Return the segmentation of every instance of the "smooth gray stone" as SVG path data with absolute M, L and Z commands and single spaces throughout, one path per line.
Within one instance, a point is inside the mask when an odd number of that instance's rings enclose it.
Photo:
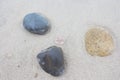
M 47 18 L 46 19 L 43 15 L 36 13 L 30 13 L 26 15 L 23 20 L 23 25 L 25 29 L 32 33 L 42 35 L 48 32 L 50 28 L 50 23 Z
M 54 76 L 59 76 L 63 73 L 64 69 L 64 61 L 63 52 L 61 48 L 56 46 L 52 46 L 44 50 L 37 55 L 37 59 L 38 59 L 40 65 L 44 71 Z

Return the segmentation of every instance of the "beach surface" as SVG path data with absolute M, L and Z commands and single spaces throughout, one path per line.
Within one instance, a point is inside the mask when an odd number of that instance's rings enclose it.
M 120 0 L 0 0 L 0 80 L 120 80 Z M 92 56 L 87 53 L 85 47 L 84 39 L 86 31 L 93 26 L 97 26 L 95 25 L 99 25 L 103 26 L 111 32 L 109 33 L 113 36 L 115 44 L 115 48 L 111 55 L 104 57 Z M 54 77 L 50 75 L 44 71 L 42 69 L 39 65 L 36 57 L 38 53 L 42 50 L 54 45 L 59 46 L 63 49 L 64 53 L 66 69 L 63 75 L 59 77 Z M 51 24 L 51 30 L 45 35 L 39 35 L 33 34 L 25 30 L 22 23 L 23 21 L 24 16 L 29 13 L 33 13 L 34 12 L 40 13 L 44 15 L 50 20 Z M 62 39 L 62 44 L 58 44 L 60 43 L 55 41 L 58 39 Z

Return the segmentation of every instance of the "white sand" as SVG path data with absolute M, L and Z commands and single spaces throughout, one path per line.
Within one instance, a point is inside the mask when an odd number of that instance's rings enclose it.
M 1 35 L 0 42 L 0 80 L 120 80 L 120 25 L 120 0 L 0 0 L 0 37 Z M 112 55 L 105 57 L 94 57 L 89 55 L 86 51 L 84 45 L 84 35 L 90 25 L 96 25 L 94 24 L 106 26 L 111 32 L 116 41 L 116 48 Z M 65 53 L 64 53 L 67 65 L 66 70 L 66 72 L 60 77 L 54 77 L 44 72 L 39 65 L 36 59 L 36 56 L 41 50 L 53 45 L 56 45 L 54 40 L 59 36 L 61 36 L 65 39 L 65 43 L 62 45 L 57 45 L 62 47 Z M 52 29 L 51 30 L 48 34 L 43 36 L 31 34 L 23 28 L 22 23 L 23 18 L 26 14 L 31 12 L 39 12 L 47 16 L 50 20 L 52 25 Z

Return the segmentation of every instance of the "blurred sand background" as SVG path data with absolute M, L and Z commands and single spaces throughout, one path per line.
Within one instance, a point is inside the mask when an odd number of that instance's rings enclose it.
M 0 80 L 120 80 L 120 25 L 120 0 L 0 0 Z M 109 29 L 114 38 L 116 43 L 116 47 L 112 55 L 105 57 L 94 57 L 89 55 L 86 51 L 84 45 L 84 37 L 85 33 L 90 27 L 90 25 L 102 25 Z M 64 74 L 62 76 L 58 77 L 54 77 L 48 74 L 42 70 L 37 61 L 36 56 L 42 49 L 46 49 L 48 47 L 53 45 L 56 45 L 62 47 L 64 51 L 64 54 L 66 62 L 66 70 Z M 51 31 L 47 34 L 43 36 L 31 34 L 23 28 L 22 22 L 25 15 L 32 12 L 36 12 L 41 13 L 47 17 L 51 22 L 52 27 Z M 60 45 L 56 44 L 55 41 L 57 37 L 61 37 L 65 40 L 64 44 Z

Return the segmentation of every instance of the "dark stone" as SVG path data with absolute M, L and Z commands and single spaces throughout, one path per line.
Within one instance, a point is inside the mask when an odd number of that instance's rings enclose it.
M 33 32 L 31 33 L 42 35 L 46 33 L 50 28 L 50 24 L 47 18 L 46 18 L 40 14 L 36 13 L 29 13 L 31 14 L 27 14 L 24 18 L 23 23 L 24 28 L 30 32 Z
M 40 65 L 44 71 L 54 76 L 59 76 L 63 73 L 64 69 L 64 61 L 63 52 L 61 48 L 59 47 L 53 46 L 51 47 L 50 47 L 44 50 L 40 53 L 37 55 L 37 59 L 38 59 Z

